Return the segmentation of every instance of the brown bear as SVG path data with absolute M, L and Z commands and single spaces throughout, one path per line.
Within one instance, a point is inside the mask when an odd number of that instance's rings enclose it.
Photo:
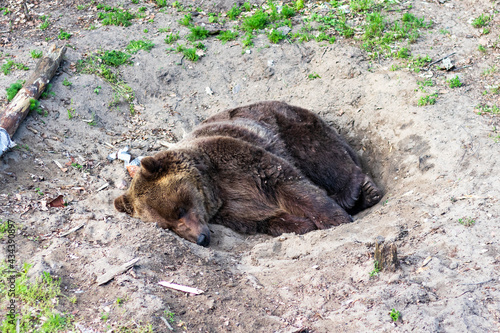
M 301 234 L 317 229 L 324 229 L 352 221 L 351 215 L 375 204 L 381 200 L 382 193 L 369 176 L 361 171 L 359 158 L 342 138 L 313 112 L 281 102 L 270 101 L 258 103 L 223 111 L 205 120 L 183 139 L 165 151 L 142 159 L 140 169 L 134 177 L 128 192 L 115 200 L 116 209 L 147 221 L 157 222 L 159 226 L 172 230 L 183 238 L 203 246 L 208 246 L 210 241 L 209 223 L 221 224 L 243 233 L 267 233 L 275 236 L 290 232 Z

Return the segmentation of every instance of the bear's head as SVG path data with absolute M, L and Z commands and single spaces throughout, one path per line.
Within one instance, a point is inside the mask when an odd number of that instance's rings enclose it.
M 115 199 L 114 204 L 117 210 L 149 222 L 156 222 L 162 228 L 170 229 L 180 236 L 199 245 L 208 246 L 210 241 L 210 233 L 207 223 L 213 215 L 217 205 L 211 187 L 207 186 L 206 168 L 202 163 L 193 161 L 186 153 L 167 151 L 158 154 L 153 157 L 144 157 L 141 162 L 141 167 L 134 177 L 127 193 Z

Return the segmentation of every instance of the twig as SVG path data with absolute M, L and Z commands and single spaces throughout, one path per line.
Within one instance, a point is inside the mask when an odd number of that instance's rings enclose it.
M 496 281 L 494 280 L 496 279 L 492 278 L 486 281 L 475 283 L 462 283 L 459 285 L 480 285 L 488 283 L 492 281 Z
M 457 52 L 454 52 L 442 58 L 430 63 L 427 68 L 426 70 L 429 70 L 431 66 L 451 56 L 455 54 Z
M 121 274 L 125 272 L 133 266 L 136 262 L 140 260 L 140 258 L 136 258 L 120 266 L 112 268 L 108 272 L 101 276 L 97 278 L 96 282 L 97 282 L 99 286 L 106 283 L 112 279 L 117 275 Z
M 197 295 L 202 293 L 205 291 L 195 288 L 189 287 L 176 284 L 167 282 L 168 281 L 160 281 L 159 284 L 165 287 L 180 291 Z
M 86 223 L 81 223 L 81 224 L 63 233 L 59 235 L 59 237 L 63 237 L 68 235 L 78 230 L 84 226 L 85 224 Z
M 173 331 L 173 328 L 172 327 L 164 317 L 160 317 L 170 331 Z

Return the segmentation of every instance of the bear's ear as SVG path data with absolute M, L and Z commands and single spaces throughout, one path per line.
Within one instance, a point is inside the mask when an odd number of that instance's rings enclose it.
M 141 161 L 141 165 L 143 169 L 145 177 L 146 176 L 151 176 L 155 174 L 160 168 L 160 163 L 153 157 L 144 157 Z
M 119 196 L 115 199 L 114 204 L 115 208 L 120 212 L 124 212 L 130 215 L 133 215 L 134 209 L 127 195 L 127 194 Z

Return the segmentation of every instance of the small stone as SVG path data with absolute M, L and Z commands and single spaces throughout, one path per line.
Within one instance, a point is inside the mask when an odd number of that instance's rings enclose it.
M 458 267 L 458 263 L 454 262 L 450 264 L 449 268 L 452 270 L 456 269 Z

